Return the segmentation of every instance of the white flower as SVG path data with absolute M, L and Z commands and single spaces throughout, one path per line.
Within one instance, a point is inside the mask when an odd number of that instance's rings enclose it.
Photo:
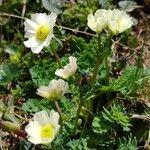
M 107 14 L 108 20 L 108 29 L 112 31 L 112 33 L 116 35 L 117 34 L 121 33 L 130 28 L 133 24 L 132 17 L 129 16 L 126 12 L 118 10 L 119 9 L 116 9 L 108 11 L 108 16 Z
M 91 30 L 92 29 L 94 31 L 99 33 L 103 31 L 102 30 L 106 28 L 107 26 L 107 16 L 106 18 L 107 13 L 106 15 L 107 11 L 108 10 L 100 9 L 96 11 L 94 15 L 91 13 L 89 14 L 87 18 L 88 22 L 87 24 Z
M 61 79 L 57 80 L 53 79 L 49 84 L 48 86 L 42 86 L 38 89 L 37 90 L 37 94 L 41 96 L 42 97 L 49 99 L 56 100 L 61 97 L 67 92 L 68 88 L 68 83 Z
M 59 121 L 59 114 L 53 110 L 51 110 L 50 115 L 45 111 L 44 110 L 39 112 L 38 112 L 34 114 L 34 120 L 29 122 L 29 123 L 25 128 L 25 130 L 29 136 L 28 140 L 32 143 L 35 144 L 46 144 L 51 143 L 53 139 L 54 139 L 56 134 L 58 133 L 60 126 L 58 123 Z
M 31 20 L 29 19 L 25 19 L 24 26 L 25 24 L 25 37 L 29 39 L 28 40 L 24 42 L 25 46 L 29 48 L 31 48 L 32 52 L 37 53 L 38 53 L 42 50 L 44 46 L 48 46 L 49 45 L 51 40 L 54 35 L 53 34 L 53 28 L 55 24 L 57 16 L 56 14 L 52 12 L 50 15 L 46 15 L 45 13 L 40 13 L 32 14 L 31 16 Z
M 72 76 L 74 75 L 77 70 L 77 66 L 76 61 L 77 61 L 75 57 L 70 56 L 69 59 L 69 64 L 66 65 L 66 67 L 65 65 L 63 69 L 58 69 L 55 71 L 55 75 L 56 75 L 63 78 L 63 79 L 67 79 Z
M 121 33 L 126 30 L 130 28 L 133 24 L 132 18 L 125 12 L 123 11 L 117 10 L 119 9 L 109 10 L 100 9 L 96 11 L 94 15 L 92 13 L 88 15 L 88 19 L 87 17 L 88 22 L 89 23 L 87 23 L 90 28 L 94 31 L 99 33 L 102 32 L 103 29 L 108 28 L 112 33 L 116 35 L 117 34 Z

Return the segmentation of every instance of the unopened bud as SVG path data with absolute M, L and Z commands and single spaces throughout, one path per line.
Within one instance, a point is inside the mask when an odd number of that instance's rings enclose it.
M 7 129 L 13 131 L 20 130 L 20 125 L 19 124 L 8 121 L 2 121 L 1 124 Z

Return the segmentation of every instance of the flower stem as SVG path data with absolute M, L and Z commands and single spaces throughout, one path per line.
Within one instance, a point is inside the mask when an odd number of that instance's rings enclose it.
M 74 134 L 76 134 L 76 130 L 78 125 L 78 121 L 80 114 L 81 109 L 83 104 L 82 100 L 80 98 L 79 106 L 77 112 L 77 114 L 75 122 L 74 130 Z
M 58 102 L 57 100 L 54 101 L 55 105 L 55 106 L 60 116 L 61 127 L 62 129 L 63 123 L 62 112 Z
M 63 68 L 63 65 L 62 65 L 60 57 L 58 55 L 54 49 L 52 51 L 57 62 L 59 66 L 59 68 Z
M 102 51 L 101 42 L 101 36 L 99 33 L 98 38 L 98 47 L 97 54 L 97 58 L 93 71 L 93 76 L 91 78 L 91 83 L 93 87 L 94 85 L 95 84 L 99 69 L 99 67 L 102 61 L 100 55 L 100 51 Z
M 97 54 L 97 58 L 93 71 L 93 75 L 90 79 L 90 84 L 91 82 L 92 87 L 94 87 L 98 73 L 100 64 L 102 63 L 102 57 L 100 56 L 100 52 L 102 52 L 101 41 L 101 34 L 98 34 L 98 40 L 97 38 L 98 42 L 98 48 L 96 52 Z M 90 111 L 93 112 L 93 99 L 91 99 L 90 104 Z
M 80 85 L 80 93 L 79 100 L 79 104 L 77 112 L 77 114 L 75 122 L 74 130 L 74 134 L 76 134 L 76 130 L 78 126 L 78 121 L 82 107 L 84 103 L 83 94 L 83 87 L 84 86 Z
M 99 66 L 101 62 L 99 59 L 97 59 L 95 65 L 94 69 L 93 70 L 93 75 L 91 79 L 91 84 L 94 85 L 96 81 L 97 76 L 99 68 Z
M 111 47 L 112 43 L 111 44 L 112 35 L 110 32 L 108 35 L 108 49 L 105 55 L 104 60 L 105 67 L 106 71 L 106 85 L 109 85 L 109 81 L 110 77 L 109 78 L 110 72 L 110 68 L 109 64 L 108 59 L 109 56 L 111 51 Z
M 108 61 L 108 56 L 106 55 L 104 59 L 106 71 L 106 85 L 109 85 L 109 69 L 110 71 Z

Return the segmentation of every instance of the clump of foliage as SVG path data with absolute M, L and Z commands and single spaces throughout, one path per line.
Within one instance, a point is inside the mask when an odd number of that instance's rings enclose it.
M 133 49 L 139 45 L 138 37 L 134 36 L 128 31 L 114 37 L 108 32 L 103 32 L 99 35 L 95 34 L 87 28 L 87 15 L 93 12 L 99 8 L 114 8 L 118 6 L 111 0 L 102 1 L 78 0 L 76 1 L 72 0 L 68 1 L 60 0 L 55 1 L 53 0 L 41 0 L 33 1 L 29 0 L 15 1 L 10 0 L 0 2 L 0 40 L 0 108 L 0 129 L 2 133 L 0 136 L 4 144 L 0 147 L 3 149 L 20 149 L 25 150 L 34 149 L 39 149 L 43 150 L 47 149 L 58 150 L 66 149 L 73 150 L 94 150 L 98 149 L 105 150 L 110 150 L 114 149 L 121 150 L 135 150 L 139 147 L 145 148 L 149 148 L 150 133 L 149 129 L 150 117 L 150 106 L 149 102 L 150 92 L 150 68 L 141 66 L 142 61 L 137 54 L 136 64 L 128 65 L 128 60 L 127 58 L 122 66 L 122 59 L 113 58 L 114 55 L 113 46 L 115 40 L 119 39 L 121 45 L 126 45 Z M 51 80 L 59 78 L 54 74 L 59 67 L 59 63 L 54 51 L 55 51 L 64 66 L 67 65 L 69 56 L 73 56 L 77 58 L 78 69 L 74 77 L 68 79 L 69 89 L 58 102 L 61 109 L 62 128 L 50 145 L 35 145 L 27 141 L 27 135 L 24 129 L 27 124 L 31 119 L 34 113 L 44 110 L 48 111 L 52 109 L 56 110 L 55 102 L 40 97 L 36 94 L 37 90 L 40 86 L 47 86 Z M 51 42 L 50 46 L 46 47 L 40 54 L 34 54 L 27 48 L 23 45 L 24 37 L 24 31 L 23 18 L 39 11 L 45 13 L 53 11 L 59 15 L 56 25 L 54 29 L 55 37 Z M 95 76 L 93 75 L 96 69 L 98 69 Z

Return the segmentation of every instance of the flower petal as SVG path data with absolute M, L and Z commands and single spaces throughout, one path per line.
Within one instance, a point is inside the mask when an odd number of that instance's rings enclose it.
M 77 66 L 76 61 L 77 61 L 75 57 L 70 56 L 69 59 L 69 64 L 66 65 L 66 67 L 65 65 L 63 69 L 58 69 L 55 71 L 55 75 L 56 75 L 63 78 L 63 79 L 67 79 L 72 76 L 74 75 L 77 70 Z
M 37 90 L 37 94 L 42 97 L 47 98 L 49 97 L 49 92 L 50 92 L 48 87 L 46 86 L 42 86 L 38 89 Z
M 49 119 L 50 122 L 54 127 L 58 125 L 59 120 L 59 116 L 60 117 L 58 112 L 56 112 L 53 110 L 51 110 L 50 113 L 50 121 Z
M 56 75 L 63 78 L 63 79 L 67 79 L 68 77 L 69 76 L 65 73 L 64 69 L 58 69 L 55 71 L 55 75 Z M 65 67 L 66 67 L 66 66 L 65 65 Z
M 28 140 L 29 141 L 34 144 L 36 145 L 37 144 L 41 144 L 42 143 L 42 139 L 41 138 L 33 137 L 29 137 Z
M 44 46 L 43 42 L 42 44 L 41 44 L 36 47 L 31 47 L 32 52 L 37 54 L 40 53 Z
M 47 17 L 46 13 L 36 13 L 31 15 L 31 19 L 38 24 L 47 24 Z
M 59 124 L 55 126 L 55 134 L 57 134 L 59 132 L 60 126 Z
M 53 86 L 54 86 L 57 81 L 58 80 L 55 79 L 51 80 L 48 86 L 50 90 Z
M 40 125 L 45 125 L 49 124 L 50 120 L 50 118 L 47 112 L 48 111 L 43 110 L 34 114 L 34 121 L 38 122 Z
M 77 62 L 76 64 L 77 60 L 75 57 L 70 56 L 69 59 L 70 64 L 72 68 L 72 71 L 75 73 L 77 70 Z
M 37 29 L 38 25 L 33 21 L 29 19 L 25 19 L 24 26 L 25 24 L 25 31 L 28 30 L 29 30 L 33 31 Z
M 35 112 L 33 119 L 34 117 L 34 121 L 30 121 L 28 125 L 25 128 L 25 130 L 29 136 L 28 140 L 32 143 L 35 144 L 47 144 L 52 142 L 55 137 L 55 136 L 58 132 L 60 128 L 59 121 L 59 113 L 54 111 L 55 110 L 51 110 L 49 115 L 48 112 L 44 110 L 41 111 L 36 113 Z M 49 136 L 50 133 L 48 133 L 52 131 L 46 128 L 50 126 L 51 127 L 54 132 L 54 133 L 53 137 Z M 46 132 L 46 136 L 43 136 L 43 132 L 42 134 L 43 131 L 45 135 L 45 131 Z
M 25 130 L 29 136 L 34 137 L 40 138 L 39 134 L 40 132 L 40 127 L 41 127 L 39 123 L 34 121 L 30 121 L 29 123 L 25 128 Z
M 92 13 L 90 14 L 89 14 L 87 18 L 88 22 L 87 24 L 89 28 L 96 32 L 96 22 L 94 17 Z
M 57 16 L 57 14 L 53 12 L 51 12 L 51 13 L 48 17 L 48 21 L 51 26 L 53 27 L 55 24 Z
M 29 32 L 31 31 L 26 31 L 24 37 L 29 39 L 35 36 L 35 33 Z
M 61 79 L 59 79 L 57 84 L 57 88 L 58 86 L 59 88 L 62 93 L 63 96 L 67 91 L 68 89 L 68 83 Z
M 47 144 L 51 143 L 54 139 L 55 138 L 50 138 L 48 139 L 42 139 L 42 143 L 41 141 L 42 144 Z
M 30 47 L 35 47 L 39 46 L 40 43 L 38 42 L 35 36 L 26 41 L 24 41 L 25 46 L 29 48 Z
M 31 20 L 29 19 L 25 19 L 24 26 L 25 24 L 25 37 L 29 39 L 28 40 L 24 42 L 25 46 L 29 48 L 30 47 L 33 53 L 40 53 L 40 52 L 43 48 L 44 47 L 49 45 L 53 36 L 54 36 L 53 33 L 53 28 L 55 24 L 57 16 L 55 13 L 51 12 L 50 16 L 45 13 L 40 13 L 32 14 L 31 16 Z M 37 36 L 37 31 L 41 29 L 42 26 L 47 26 L 50 30 L 47 34 L 45 38 L 44 36 L 44 39 L 40 41 L 36 36 Z
M 48 15 L 45 13 L 40 13 L 32 14 L 31 19 L 36 22 L 36 23 L 40 25 L 41 24 L 48 24 L 53 27 L 55 24 L 57 16 L 58 15 L 53 12 L 52 11 L 50 15 Z
M 130 28 L 133 24 L 132 19 L 126 12 L 118 10 L 119 9 L 115 9 L 113 10 L 112 10 L 110 14 L 108 16 L 108 26 L 109 30 L 111 30 L 113 34 L 118 35 L 116 34 L 121 33 Z
M 46 39 L 43 44 L 45 44 L 43 45 L 47 47 L 50 43 L 53 37 L 54 37 L 53 32 L 52 34 L 50 33 Z

